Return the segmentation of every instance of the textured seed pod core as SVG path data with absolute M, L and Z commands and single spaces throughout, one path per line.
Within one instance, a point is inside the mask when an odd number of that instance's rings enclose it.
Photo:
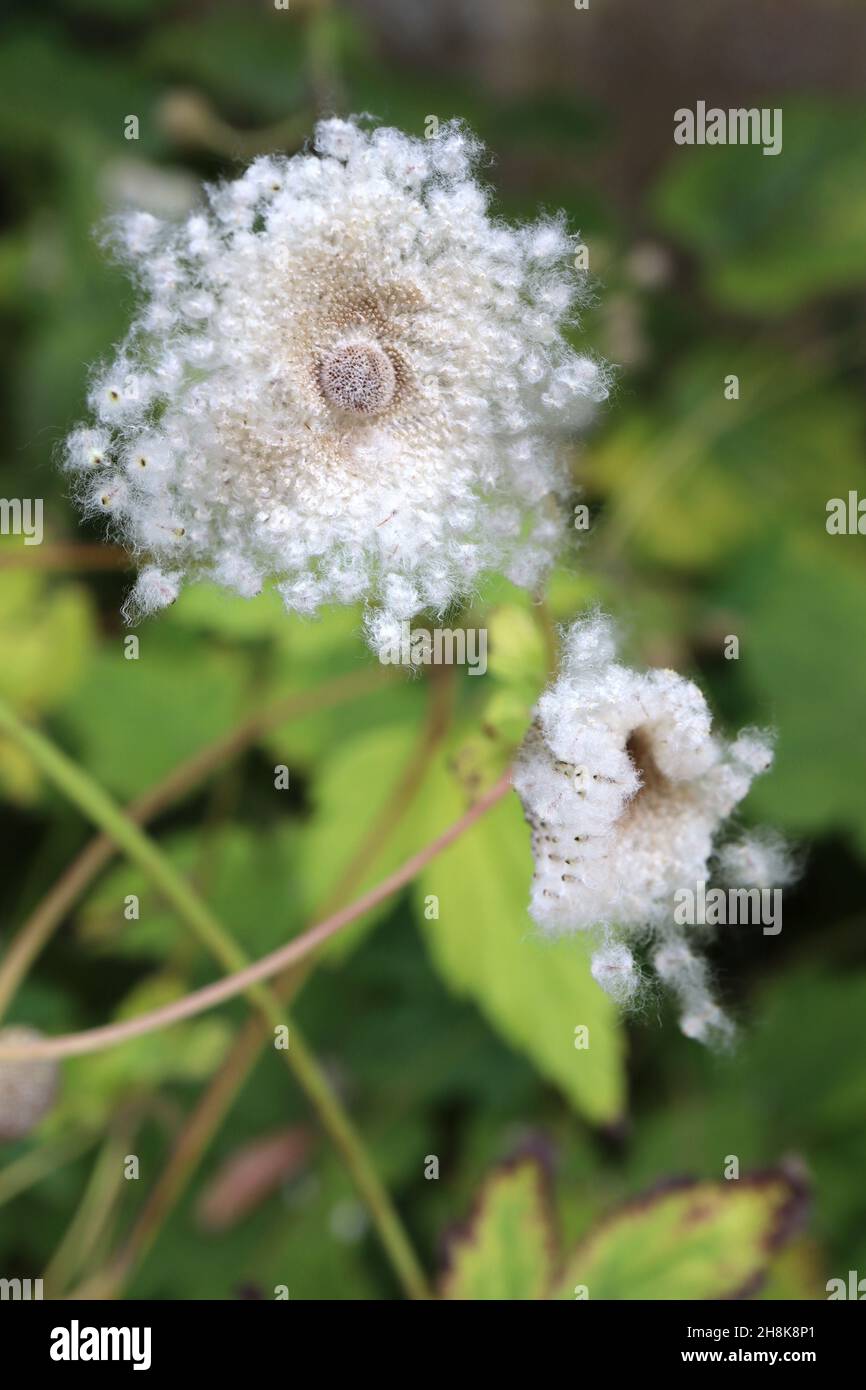
M 52 1107 L 57 1090 L 59 1070 L 56 1061 L 45 1059 L 0 1060 L 0 1142 L 11 1142 L 26 1136 Z M 0 1044 L 23 1044 L 38 1040 L 42 1035 L 36 1030 L 21 1025 L 0 1030 Z
M 394 367 L 387 353 L 375 343 L 349 343 L 338 346 L 322 358 L 319 368 L 319 382 L 323 395 L 329 403 L 340 410 L 364 416 L 376 415 L 388 408 L 394 398 L 397 382 Z
M 640 780 L 640 786 L 628 803 L 623 814 L 627 818 L 639 812 L 644 814 L 654 806 L 663 805 L 665 797 L 670 793 L 670 783 L 660 770 L 657 764 L 651 735 L 644 729 L 639 727 L 633 730 L 626 740 L 626 752 Z

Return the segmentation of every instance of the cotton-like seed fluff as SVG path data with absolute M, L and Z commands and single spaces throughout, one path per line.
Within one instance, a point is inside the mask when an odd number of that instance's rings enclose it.
M 658 945 L 652 961 L 657 974 L 676 994 L 684 1010 L 680 1025 L 691 1038 L 724 1040 L 732 1028 L 709 995 L 707 966 L 682 940 L 683 928 L 673 925 L 676 893 L 707 882 L 718 853 L 729 870 L 755 873 L 782 872 L 786 862 L 776 837 L 752 835 L 726 853 L 717 846 L 726 821 L 772 758 L 771 740 L 765 733 L 747 729 L 731 742 L 713 734 L 708 706 L 697 685 L 671 670 L 635 671 L 617 663 L 613 625 L 599 614 L 574 624 L 565 636 L 561 673 L 537 703 L 534 721 L 516 759 L 513 780 L 531 829 L 534 861 L 530 914 L 548 934 L 599 929 L 606 943 L 593 959 L 592 976 L 622 1003 L 635 995 L 641 980 L 625 938 L 640 942 L 652 936 Z
M 525 588 L 540 583 L 564 537 L 563 500 L 569 489 L 568 439 L 608 391 L 605 371 L 566 337 L 585 287 L 573 261 L 576 242 L 561 216 L 514 228 L 492 218 L 477 172 L 482 147 L 457 123 L 446 124 L 433 140 L 335 119 L 319 123 L 309 153 L 258 159 L 238 178 L 207 190 L 207 205 L 180 224 L 165 224 L 142 210 L 115 219 L 111 238 L 139 284 L 141 309 L 116 357 L 95 376 L 89 398 L 94 420 L 71 434 L 64 455 L 86 512 L 106 515 L 112 532 L 140 559 L 139 579 L 126 607 L 133 618 L 173 602 L 186 579 L 207 578 L 248 597 L 273 580 L 289 610 L 311 615 L 323 604 L 365 601 L 369 640 L 381 650 L 392 645 L 402 622 L 423 610 L 439 613 L 471 591 L 484 572 L 498 571 Z

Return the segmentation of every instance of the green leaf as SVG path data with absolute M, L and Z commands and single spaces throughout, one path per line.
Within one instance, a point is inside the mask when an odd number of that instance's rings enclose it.
M 52 584 L 40 573 L 23 570 L 0 574 L 0 693 L 28 717 L 51 711 L 67 697 L 82 680 L 94 645 L 94 620 L 88 594 L 82 586 L 72 583 Z M 14 800 L 27 803 L 37 797 L 40 779 L 29 755 L 7 739 L 0 740 L 0 790 Z
M 412 797 L 408 795 L 383 838 L 381 848 L 365 848 L 367 837 L 374 831 L 419 748 L 419 731 L 398 724 L 366 732 L 340 745 L 320 768 L 313 794 L 315 810 L 303 840 L 303 895 L 307 918 L 314 921 L 329 904 L 346 868 L 355 865 L 349 899 L 357 898 L 399 865 L 424 844 L 425 814 L 419 807 L 427 794 L 424 787 L 418 787 Z M 321 954 L 339 960 L 352 951 L 372 924 L 393 909 L 392 900 L 387 899 L 331 941 Z
M 160 844 L 172 863 L 195 881 L 201 877 L 206 896 L 216 915 L 248 955 L 255 959 L 282 944 L 301 924 L 297 829 L 291 821 L 282 821 L 276 826 L 256 830 L 230 824 L 215 831 L 210 842 L 197 831 L 183 831 Z M 189 947 L 176 915 L 156 897 L 146 876 L 135 866 L 123 863 L 107 874 L 79 912 L 79 939 L 97 954 L 137 958 L 170 959 L 181 943 Z M 123 907 L 129 894 L 139 897 L 139 918 L 127 920 Z
M 46 1123 L 46 1132 L 63 1134 L 71 1123 L 92 1129 L 105 1124 L 118 1107 L 133 1094 L 151 1090 L 171 1082 L 201 1082 L 210 1077 L 225 1055 L 231 1038 L 231 1026 L 222 1018 L 210 1015 L 161 1029 L 94 1054 L 70 1059 L 65 1065 L 62 1097 Z M 114 1014 L 117 1019 L 129 1018 L 178 999 L 186 992 L 185 981 L 167 973 L 159 973 L 144 980 L 126 996 Z
M 94 43 L 75 48 L 64 44 L 46 27 L 43 33 L 33 25 L 5 35 L 0 58 L 0 140 L 19 154 L 22 148 L 29 151 L 40 145 L 62 157 L 56 134 L 62 124 L 65 136 L 87 128 L 108 144 L 111 138 L 121 139 L 124 116 L 130 112 L 149 114 L 157 87 L 141 75 L 128 55 L 115 45 L 109 57 L 102 59 Z M 141 119 L 142 144 L 151 144 L 150 120 Z M 32 99 L 34 90 L 42 93 L 39 102 Z
M 781 1252 L 772 1262 L 767 1278 L 760 1291 L 760 1299 L 767 1301 L 788 1301 L 825 1300 L 827 1295 L 823 1271 L 825 1264 L 825 1258 L 822 1251 L 812 1241 L 801 1237 Z
M 161 24 L 152 28 L 144 56 L 146 66 L 157 75 L 200 87 L 255 118 L 283 119 L 288 111 L 298 108 L 304 99 L 303 31 L 272 6 L 248 13 L 211 13 L 205 25 L 194 19 Z
M 526 691 L 530 705 L 534 700 L 540 687 L 544 685 L 547 675 L 547 654 L 539 624 L 528 610 L 512 605 L 504 605 L 490 612 L 488 621 L 489 667 L 490 674 L 506 685 Z
M 808 374 L 794 359 L 733 343 L 697 352 L 670 375 L 661 403 L 625 417 L 587 457 L 592 480 L 609 501 L 600 530 L 605 543 L 616 550 L 627 545 L 645 559 L 681 570 L 709 570 L 734 556 L 746 545 L 777 536 L 781 516 L 787 530 L 809 535 L 824 524 L 827 497 L 846 494 L 860 473 L 861 412 L 858 401 Z M 739 378 L 739 400 L 725 399 L 725 379 L 732 374 Z
M 128 799 L 152 784 L 183 760 L 232 727 L 240 717 L 246 676 L 241 658 L 233 653 L 196 643 L 154 622 L 140 629 L 140 659 L 126 660 L 121 637 L 99 651 L 73 698 L 64 706 L 63 717 L 78 739 L 84 761 L 92 775 L 114 793 Z
M 496 685 L 484 709 L 483 722 L 485 728 L 495 731 L 498 736 L 516 744 L 520 742 L 529 723 L 531 710 L 548 678 L 548 655 L 538 618 L 527 609 L 516 604 L 506 604 L 494 609 L 486 619 L 489 645 L 488 671 Z
M 264 731 L 259 743 L 279 762 L 296 769 L 316 766 L 353 733 L 390 722 L 409 722 L 421 713 L 426 685 L 405 673 L 378 663 L 362 639 L 362 612 L 357 606 L 328 607 L 314 620 L 288 614 L 274 588 L 266 589 L 252 600 L 235 596 L 213 585 L 202 583 L 187 587 L 160 621 L 186 634 L 213 635 L 230 644 L 261 644 L 266 650 L 267 687 L 259 695 L 262 704 L 311 696 L 334 683 L 358 681 L 358 692 L 346 690 L 346 697 L 333 703 L 324 701 Z
M 512 1046 L 528 1056 L 544 1077 L 555 1083 L 576 1109 L 596 1124 L 612 1123 L 621 1117 L 625 1107 L 624 1039 L 615 1005 L 590 979 L 586 941 L 573 939 L 537 940 L 527 912 L 531 874 L 529 835 L 516 795 L 510 794 L 428 867 L 415 885 L 419 916 L 433 959 L 445 982 L 458 994 L 472 998 L 488 1020 Z M 460 816 L 465 807 L 454 778 L 440 765 L 435 794 L 429 794 L 426 804 L 435 808 L 435 824 L 428 829 L 427 839 Z M 576 1047 L 576 1028 L 588 1029 L 588 1048 Z M 429 915 L 435 898 L 439 918 Z
M 0 573 L 0 693 L 18 709 L 30 713 L 38 713 L 55 708 L 82 678 L 93 645 L 94 627 L 91 604 L 85 588 L 75 583 L 52 585 L 43 575 L 25 570 Z
M 861 1022 L 866 1013 L 866 974 L 862 970 L 834 973 L 811 962 L 807 967 L 789 971 L 761 993 L 754 1007 L 761 1024 L 736 1062 L 730 1078 L 729 1104 L 742 1103 L 750 1091 L 754 1094 L 753 1104 L 774 1144 L 792 1147 L 847 1134 L 862 1137 L 862 1117 L 866 1110 L 866 1037 Z M 866 1205 L 861 1181 L 852 1173 L 859 1200 Z
M 861 175 L 866 155 L 866 122 L 862 108 L 785 103 L 783 126 L 783 150 L 778 156 L 766 157 L 757 146 L 728 145 L 675 152 L 653 199 L 656 215 L 663 228 L 701 258 L 707 291 L 723 306 L 766 315 L 787 313 L 818 295 L 853 289 L 866 282 L 866 196 Z
M 427 683 L 414 679 L 402 669 L 386 667 L 374 659 L 362 638 L 362 613 L 356 606 L 327 608 L 320 618 L 312 621 L 284 614 L 282 622 L 276 626 L 271 675 L 275 699 L 295 694 L 307 696 L 332 681 L 356 680 L 364 687 L 339 703 L 312 710 L 301 719 L 291 719 L 267 732 L 261 741 L 278 762 L 317 770 L 339 746 L 366 730 L 380 726 L 413 723 L 422 717 Z
M 788 968 L 762 988 L 751 1002 L 741 1047 L 724 1060 L 695 1050 L 689 1061 L 689 1072 L 659 1094 L 657 1104 L 645 1114 L 627 1159 L 629 1187 L 636 1191 L 669 1168 L 674 1154 L 694 1172 L 716 1176 L 721 1155 L 738 1154 L 743 1169 L 773 1164 L 780 1153 L 795 1152 L 806 1163 L 816 1192 L 814 1229 L 840 1263 L 823 1275 L 856 1266 L 860 1253 L 866 1253 L 866 1197 L 861 1176 L 866 1166 L 866 1141 L 861 1120 L 866 1109 L 866 1038 L 861 1021 L 866 1010 L 866 973 L 849 967 L 832 972 L 819 961 L 828 944 L 820 931 L 808 931 L 810 958 L 796 969 Z M 851 940 L 856 939 L 859 925 L 856 916 L 850 919 Z
M 596 1228 L 573 1250 L 555 1284 L 553 1298 L 564 1300 L 582 1296 L 594 1300 L 694 1300 L 742 1297 L 753 1291 L 765 1273 L 773 1254 L 794 1228 L 804 1211 L 804 1194 L 799 1183 L 779 1169 L 731 1181 L 686 1181 L 649 1193 L 623 1205 Z
M 793 834 L 847 830 L 866 856 L 866 779 L 852 774 L 852 759 L 862 743 L 863 708 L 866 703 L 866 616 L 862 569 L 855 552 L 860 537 L 820 535 L 814 540 L 792 540 L 752 551 L 741 563 L 735 580 L 720 591 L 720 599 L 743 617 L 738 671 L 758 707 L 779 731 L 774 769 L 755 784 L 751 804 L 755 816 L 766 817 Z
M 536 1161 L 526 1159 L 501 1169 L 486 1181 L 479 1196 L 476 1210 L 467 1228 L 453 1242 L 449 1250 L 449 1263 L 441 1285 L 441 1297 L 453 1300 L 531 1300 L 544 1298 L 551 1274 L 552 1256 L 552 1232 L 543 1172 Z
M 213 584 L 201 582 L 187 585 L 164 615 L 163 621 L 188 631 L 212 633 L 229 640 L 252 641 L 279 637 L 290 621 L 284 605 L 275 589 L 269 588 L 253 598 L 243 598 Z

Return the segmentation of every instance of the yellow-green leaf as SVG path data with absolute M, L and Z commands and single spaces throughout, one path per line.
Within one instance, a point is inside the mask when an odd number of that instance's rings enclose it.
M 621 1206 L 574 1249 L 556 1282 L 553 1295 L 554 1299 L 695 1300 L 743 1297 L 757 1288 L 779 1246 L 792 1234 L 804 1209 L 804 1192 L 799 1180 L 777 1169 L 738 1179 L 715 1181 L 688 1181 L 662 1188 Z
M 590 978 L 587 943 L 578 937 L 551 941 L 538 940 L 527 911 L 531 873 L 529 834 L 516 795 L 510 794 L 443 854 L 435 859 L 416 883 L 422 925 L 434 960 L 446 983 L 458 994 L 472 998 L 493 1027 L 517 1050 L 527 1055 L 543 1076 L 555 1083 L 581 1113 L 596 1124 L 615 1122 L 625 1109 L 624 1038 L 616 1007 Z M 437 821 L 429 827 L 428 838 L 459 817 L 465 807 L 456 782 L 443 765 L 426 803 L 435 807 Z
M 552 1261 L 552 1234 L 542 1171 L 537 1161 L 526 1159 L 503 1168 L 489 1178 L 481 1192 L 475 1213 L 466 1229 L 455 1238 L 449 1251 L 449 1262 L 441 1287 L 441 1297 L 453 1300 L 523 1300 L 544 1299 L 549 1281 Z
M 414 813 L 426 790 L 415 784 L 424 772 L 419 756 L 420 732 L 415 728 L 398 725 L 371 730 L 343 743 L 322 765 L 313 793 L 315 812 L 303 841 L 303 895 L 307 919 L 312 920 L 342 901 L 354 899 L 383 879 L 424 843 L 426 816 Z M 387 899 L 324 947 L 323 955 L 343 959 L 373 922 L 392 909 L 392 901 Z M 406 776 L 415 767 L 418 777 Z M 400 792 L 399 807 L 393 798 Z

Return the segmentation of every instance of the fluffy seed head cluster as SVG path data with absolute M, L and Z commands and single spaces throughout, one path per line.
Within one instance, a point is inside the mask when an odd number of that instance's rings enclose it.
M 95 421 L 72 434 L 64 454 L 87 512 L 107 514 L 116 535 L 139 556 L 142 569 L 128 608 L 134 617 L 172 602 L 185 578 L 206 577 L 250 597 L 273 577 L 288 608 L 309 615 L 323 603 L 367 600 L 373 645 L 390 644 L 401 623 L 423 609 L 442 611 L 486 570 L 501 570 L 516 583 L 531 587 L 544 575 L 562 533 L 559 499 L 568 485 L 562 433 L 581 425 L 608 388 L 600 366 L 571 348 L 562 331 L 573 319 L 582 284 L 572 264 L 573 242 L 560 217 L 514 229 L 492 219 L 475 172 L 481 147 L 455 122 L 430 141 L 337 119 L 320 122 L 309 154 L 257 159 L 240 178 L 208 190 L 207 206 L 176 226 L 139 211 L 116 220 L 113 239 L 140 284 L 142 308 L 117 356 L 93 381 L 90 402 Z
M 26 1136 L 40 1121 L 53 1105 L 58 1086 L 59 1070 L 56 1060 L 30 1059 L 0 1061 L 0 1142 L 11 1142 Z M 22 1045 L 36 1041 L 42 1036 L 37 1030 L 23 1026 L 11 1026 L 0 1030 L 0 1045 Z
M 535 865 L 530 908 L 535 921 L 550 934 L 598 928 L 606 938 L 591 967 L 595 980 L 622 1003 L 635 997 L 642 978 L 625 939 L 654 938 L 653 970 L 677 995 L 683 1009 L 681 1026 L 689 1036 L 705 1039 L 725 1037 L 731 1027 L 708 993 L 705 963 L 686 944 L 673 920 L 675 893 L 707 881 L 723 824 L 746 794 L 755 776 L 768 768 L 773 755 L 767 734 L 746 730 L 730 743 L 713 734 L 705 697 L 692 682 L 670 670 L 635 671 L 617 663 L 612 625 L 596 614 L 575 624 L 566 635 L 561 673 L 539 700 L 532 726 L 516 760 L 514 781 L 532 832 Z M 756 837 L 722 852 L 729 873 L 748 872 L 749 884 L 775 874 L 775 887 L 791 878 L 780 840 Z

